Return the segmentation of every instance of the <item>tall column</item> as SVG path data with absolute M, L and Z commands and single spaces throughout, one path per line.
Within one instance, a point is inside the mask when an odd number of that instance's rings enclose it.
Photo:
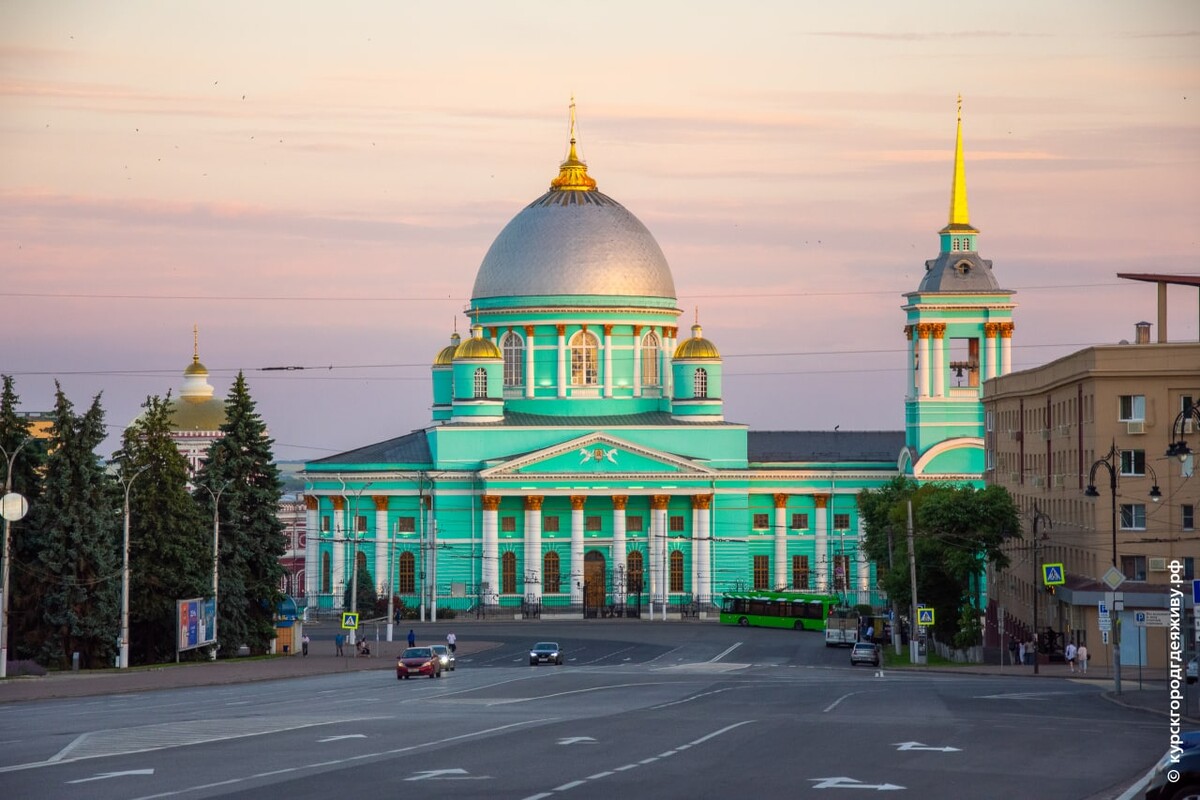
M 711 579 L 711 506 L 713 494 L 693 496 L 692 502 L 695 515 L 693 548 L 694 578 L 692 593 L 697 602 L 706 603 L 711 601 L 712 592 Z
M 1004 375 L 1010 374 L 1012 370 L 1012 361 L 1011 342 L 1015 324 L 1011 322 L 1001 323 L 1000 331 L 1001 359 L 1001 374 Z
M 932 369 L 934 377 L 934 383 L 933 394 L 938 397 L 946 397 L 945 340 L 946 325 L 942 323 L 934 323 L 932 327 L 932 334 L 933 362 Z
M 673 398 L 673 376 L 672 363 L 675 346 L 674 339 L 676 329 L 672 327 L 663 327 L 663 346 L 660 352 L 660 381 L 663 388 L 663 396 L 667 398 Z
M 424 539 L 425 545 L 421 563 L 423 574 L 422 584 L 424 588 L 422 597 L 428 598 L 431 620 L 436 620 L 436 580 L 437 558 L 436 540 L 437 524 L 434 511 L 433 498 L 431 493 L 423 496 L 423 502 L 426 509 Z
M 567 393 L 567 387 L 569 383 L 569 379 L 565 333 L 565 325 L 556 325 L 557 335 L 557 396 L 560 398 L 565 398 Z
M 583 600 L 584 548 L 584 508 L 587 496 L 577 495 L 571 495 L 570 499 L 572 511 L 571 516 L 571 544 L 570 551 L 571 559 L 570 596 L 572 605 L 581 605 Z
M 860 515 L 858 521 L 857 550 L 857 564 L 858 604 L 870 604 L 870 564 L 867 554 L 865 544 L 866 532 L 865 521 Z
M 773 495 L 774 505 L 774 579 L 772 588 L 779 589 L 788 586 L 787 573 L 787 543 L 786 536 L 787 528 L 786 509 L 788 498 L 787 493 L 777 493 Z
M 375 516 L 374 527 L 375 531 L 374 562 L 373 574 L 378 592 L 384 597 L 383 592 L 390 590 L 392 583 L 389 560 L 391 536 L 388 523 L 389 496 L 372 496 L 375 507 Z
M 828 508 L 829 494 L 815 494 L 814 498 L 815 506 L 815 550 L 814 555 L 817 580 L 817 592 L 823 594 L 828 593 L 830 584 L 829 578 L 831 569 L 831 565 L 828 555 Z
M 633 393 L 634 397 L 642 397 L 642 377 L 641 360 L 642 356 L 640 343 L 643 326 L 635 325 L 633 329 Z
M 918 365 L 918 397 L 928 397 L 930 393 L 931 378 L 930 371 L 930 341 L 931 325 L 927 323 L 922 323 L 917 326 L 919 356 Z
M 611 499 L 613 505 L 612 536 L 613 576 L 625 576 L 627 586 L 627 574 L 626 511 L 628 496 L 613 495 Z M 615 598 L 616 602 L 624 602 L 624 597 Z
M 319 542 L 320 538 L 319 517 L 319 500 L 316 496 L 306 494 L 304 497 L 306 508 L 305 535 L 305 594 L 310 606 L 315 608 L 320 590 L 320 555 Z
M 667 531 L 667 510 L 670 499 L 668 495 L 652 495 L 651 500 L 651 517 L 650 536 L 648 544 L 650 559 L 650 603 L 661 602 L 666 594 L 662 579 L 662 563 L 665 550 Z M 653 620 L 653 604 L 650 611 Z
M 603 325 L 603 346 L 604 350 L 603 367 L 604 371 L 603 392 L 603 397 L 612 397 L 613 391 L 612 358 L 612 329 L 613 327 L 610 323 Z
M 526 325 L 524 331 L 526 336 L 525 347 L 525 397 L 530 398 L 534 397 L 535 391 L 535 379 L 534 370 L 535 360 L 534 356 L 535 344 L 535 326 L 531 325 Z
M 997 352 L 996 345 L 997 323 L 984 323 L 984 340 L 982 350 L 982 358 L 983 362 L 981 371 L 984 380 L 990 379 L 996 376 Z
M 525 515 L 524 524 L 525 546 L 525 579 L 524 594 L 536 601 L 541 601 L 543 593 L 542 550 L 542 510 L 543 496 L 525 496 L 524 501 Z
M 345 540 L 344 515 L 346 504 L 345 498 L 341 496 L 331 497 L 334 512 L 332 515 L 333 519 L 332 568 L 332 582 L 331 589 L 334 595 L 333 602 L 336 609 L 344 608 L 345 589 L 349 584 L 349 575 L 346 571 L 346 554 L 347 544 Z
M 498 509 L 501 497 L 494 495 L 485 495 L 481 497 L 482 505 L 482 541 L 483 551 L 482 558 L 481 581 L 486 587 L 484 602 L 491 606 L 497 604 L 500 590 L 498 544 Z

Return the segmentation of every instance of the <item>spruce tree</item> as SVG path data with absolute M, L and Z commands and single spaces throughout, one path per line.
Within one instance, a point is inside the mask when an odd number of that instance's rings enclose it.
M 178 626 L 176 600 L 209 596 L 212 570 L 211 528 L 188 488 L 188 465 L 172 438 L 170 394 L 165 401 L 151 396 L 142 407 L 146 410 L 124 433 L 122 449 L 116 454 L 125 475 L 140 474 L 130 487 L 130 553 L 131 575 L 130 598 L 130 663 L 158 663 L 174 658 Z
M 25 644 L 41 663 L 67 669 L 73 653 L 78 652 L 85 668 L 112 665 L 119 638 L 121 577 L 120 510 L 123 499 L 94 453 L 106 436 L 99 394 L 86 413 L 78 416 L 56 382 L 54 421 L 50 433 L 41 498 L 31 509 L 16 557 L 28 570 L 31 592 L 22 599 L 29 616 L 29 627 L 22 632 Z
M 283 487 L 273 457 L 271 439 L 250 395 L 243 374 L 239 373 L 226 399 L 226 422 L 221 429 L 224 437 L 214 442 L 198 475 L 196 498 L 211 518 L 214 494 L 221 492 L 219 504 L 220 540 L 218 610 L 218 640 L 222 657 L 234 656 L 241 645 L 246 645 L 254 652 L 264 652 L 274 635 L 274 614 L 283 597 L 281 587 L 284 571 L 278 559 L 286 552 L 286 539 L 277 513 Z

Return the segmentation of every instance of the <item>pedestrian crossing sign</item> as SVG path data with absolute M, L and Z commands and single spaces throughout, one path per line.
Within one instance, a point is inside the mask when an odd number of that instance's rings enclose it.
M 1062 563 L 1043 564 L 1043 581 L 1045 585 L 1050 586 L 1065 585 L 1065 571 Z
M 929 607 L 918 607 L 917 611 L 918 625 L 921 626 L 930 626 L 934 625 L 935 613 L 934 609 Z
M 359 617 L 358 613 L 352 612 L 346 612 L 342 614 L 342 622 L 341 627 L 344 629 L 356 630 L 359 626 Z

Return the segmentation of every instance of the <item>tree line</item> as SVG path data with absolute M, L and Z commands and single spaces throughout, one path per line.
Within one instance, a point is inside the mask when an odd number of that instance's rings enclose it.
M 219 527 L 218 656 L 231 657 L 244 645 L 261 654 L 274 636 L 274 613 L 280 601 L 286 540 L 277 511 L 283 488 L 265 426 L 250 395 L 243 374 L 239 373 L 225 400 L 226 422 L 194 476 L 172 438 L 171 397 L 149 396 L 138 419 L 124 431 L 121 447 L 107 463 L 95 453 L 107 435 L 99 394 L 79 413 L 57 384 L 48 437 L 33 438 L 31 420 L 17 412 L 19 401 L 11 376 L 4 376 L 0 400 L 0 446 L 11 458 L 11 489 L 26 497 L 30 509 L 25 519 L 12 523 L 9 547 L 9 659 L 34 661 L 49 668 L 67 669 L 75 652 L 84 668 L 112 666 L 119 650 L 126 497 L 129 509 L 129 663 L 152 664 L 175 659 L 178 626 L 176 600 L 212 595 L 214 512 Z M 188 651 L 181 658 L 203 658 L 208 654 Z

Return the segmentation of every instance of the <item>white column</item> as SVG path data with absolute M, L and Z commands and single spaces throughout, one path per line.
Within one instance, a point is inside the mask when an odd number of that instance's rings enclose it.
M 930 394 L 930 348 L 928 324 L 918 325 L 919 347 L 918 380 L 918 396 L 927 398 Z
M 339 609 L 344 608 L 345 589 L 349 584 L 349 574 L 346 570 L 346 557 L 347 543 L 345 539 L 345 497 L 332 497 L 334 510 L 333 515 L 332 574 L 331 589 L 334 595 L 333 602 L 334 608 Z
M 612 496 L 613 510 L 612 526 L 613 530 L 612 539 L 613 575 L 624 575 L 626 580 L 626 592 L 628 587 L 627 562 L 626 524 L 626 516 L 627 496 Z M 623 602 L 625 597 L 613 598 L 617 602 Z
M 870 604 L 870 564 L 866 554 L 865 541 L 866 532 L 864 519 L 860 516 L 858 522 L 857 551 L 857 562 L 858 604 Z
M 669 399 L 673 397 L 673 372 L 672 367 L 674 348 L 674 337 L 668 334 L 669 328 L 663 328 L 663 346 L 660 352 L 660 382 L 663 388 L 663 396 Z
M 996 377 L 997 356 L 998 354 L 994 323 L 987 323 L 985 326 L 985 334 L 983 346 L 981 350 L 984 363 L 983 375 L 985 380 Z
M 787 542 L 786 537 L 787 527 L 786 510 L 787 494 L 774 494 L 774 567 L 773 571 L 774 579 L 772 589 L 779 589 L 788 585 L 787 574 Z
M 582 586 L 584 570 L 583 564 L 584 558 L 584 506 L 586 498 L 582 496 L 571 496 L 570 500 L 572 505 L 571 520 L 571 536 L 570 559 L 571 564 L 570 587 L 570 596 L 572 605 L 581 605 L 583 600 L 583 590 Z
M 828 505 L 829 495 L 815 495 L 815 550 L 814 554 L 817 583 L 816 589 L 818 593 L 828 593 L 830 585 L 831 564 L 828 552 Z
M 524 526 L 526 547 L 525 548 L 525 572 L 527 580 L 524 594 L 531 595 L 535 601 L 541 601 L 543 594 L 544 578 L 542 556 L 542 508 L 543 498 L 539 496 L 526 496 L 525 501 L 525 515 Z
M 1001 374 L 1006 375 L 1011 373 L 1012 369 L 1011 339 L 1013 328 L 1012 323 L 1003 323 L 1000 337 L 1001 359 Z
M 483 601 L 491 606 L 497 604 L 500 590 L 499 577 L 498 533 L 498 508 L 501 497 L 493 495 L 485 495 L 482 499 L 482 534 L 483 558 L 481 572 L 481 582 L 487 586 L 487 592 Z
M 934 384 L 933 395 L 939 397 L 946 397 L 945 341 L 944 336 L 945 325 L 940 323 L 932 336 L 933 362 L 932 368 L 934 377 Z
M 693 550 L 694 571 L 696 576 L 693 586 L 693 594 L 697 601 L 710 602 L 712 594 L 710 565 L 711 543 L 711 509 L 712 495 L 706 495 L 693 498 L 696 502 Z
M 916 367 L 916 355 L 918 351 L 916 343 L 916 328 L 913 324 L 906 327 L 907 351 L 907 369 L 909 372 L 909 385 L 906 391 L 906 397 L 911 398 L 917 395 L 918 378 Z
M 388 562 L 389 542 L 391 534 L 388 524 L 388 496 L 379 496 L 374 498 L 375 506 L 375 532 L 374 563 L 373 574 L 378 592 L 381 594 L 389 588 L 392 580 L 390 575 Z
M 535 343 L 534 326 L 530 325 L 525 327 L 526 338 L 525 345 L 525 395 L 528 399 L 534 397 L 535 389 L 534 364 L 535 364 L 534 353 Z
M 641 348 L 640 344 L 642 335 L 641 326 L 634 326 L 633 345 L 633 394 L 636 398 L 642 396 L 641 353 Z
M 315 608 L 320 590 L 320 554 L 319 545 L 320 535 L 318 507 L 320 502 L 317 497 L 312 495 L 305 495 L 306 509 L 305 534 L 306 539 L 305 552 L 305 591 L 307 600 L 310 606 Z
M 557 396 L 560 398 L 565 398 L 567 393 L 567 387 L 569 383 L 569 379 L 566 342 L 564 325 L 557 325 L 557 379 L 558 383 L 557 390 Z
M 603 392 L 603 397 L 612 397 L 613 391 L 612 358 L 612 325 L 603 325 L 603 347 L 604 351 L 603 364 L 604 373 Z

